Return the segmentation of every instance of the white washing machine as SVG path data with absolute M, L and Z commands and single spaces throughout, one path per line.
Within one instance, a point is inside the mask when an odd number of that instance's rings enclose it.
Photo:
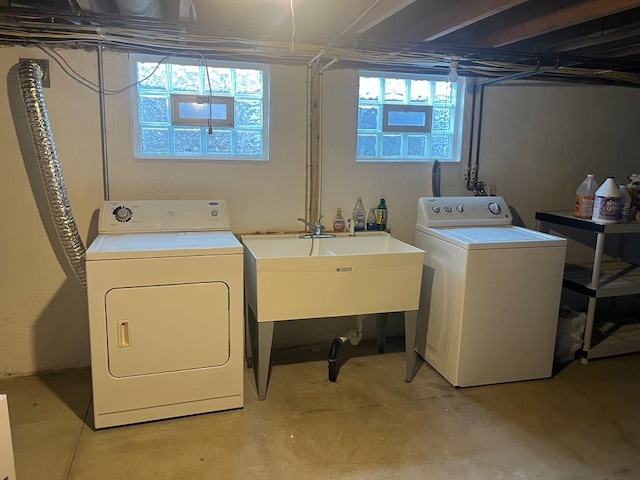
M 99 428 L 243 407 L 243 247 L 231 232 L 224 201 L 163 201 L 108 201 L 103 203 L 99 217 L 99 234 L 86 253 L 94 418 L 95 428 Z
M 501 197 L 424 197 L 419 199 L 415 245 L 425 251 L 421 299 L 418 320 L 417 351 L 428 363 L 454 386 L 463 387 L 550 377 L 552 373 L 556 331 L 566 249 L 566 239 L 511 225 L 512 220 L 509 208 Z

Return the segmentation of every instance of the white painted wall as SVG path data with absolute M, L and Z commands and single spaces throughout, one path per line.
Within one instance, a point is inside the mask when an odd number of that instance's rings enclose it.
M 640 93 L 634 89 L 586 86 L 530 86 L 487 87 L 485 98 L 480 177 L 508 199 L 529 227 L 535 227 L 533 216 L 537 209 L 571 209 L 575 188 L 588 171 L 602 179 L 609 174 L 621 177 L 640 170 L 636 155 L 640 145 L 639 127 Z M 4 235 L 0 236 L 0 374 L 19 374 L 89 365 L 88 327 L 85 296 L 60 257 L 37 177 L 30 140 L 20 119 L 21 99 L 16 90 L 15 67 L 20 57 L 46 57 L 36 48 L 0 47 L 0 69 L 6 73 L 6 88 L 0 92 L 0 183 L 0 200 L 6 209 Z M 299 230 L 296 218 L 304 215 L 305 153 L 305 68 L 272 66 L 271 161 L 266 163 L 136 160 L 132 158 L 129 93 L 106 98 L 110 197 L 139 199 L 220 197 L 228 201 L 234 232 Z M 430 164 L 355 164 L 355 110 L 357 86 L 356 71 L 337 70 L 324 73 L 322 140 L 323 168 L 322 210 L 328 227 L 337 206 L 349 215 L 359 194 L 368 207 L 384 195 L 390 208 L 389 226 L 394 235 L 405 241 L 412 241 L 418 197 L 431 194 Z M 73 211 L 86 242 L 96 234 L 92 216 L 103 198 L 98 95 L 72 81 L 52 62 L 52 87 L 44 91 Z M 347 318 L 327 321 L 284 322 L 276 328 L 275 346 L 317 343 L 328 348 L 330 339 L 349 324 Z M 122 87 L 129 77 L 127 55 L 105 53 L 106 88 Z M 466 195 L 463 176 L 467 164 L 442 164 L 442 195 Z M 96 79 L 96 55 L 91 52 L 60 50 L 72 66 L 87 78 Z M 368 323 L 366 333 L 373 335 Z

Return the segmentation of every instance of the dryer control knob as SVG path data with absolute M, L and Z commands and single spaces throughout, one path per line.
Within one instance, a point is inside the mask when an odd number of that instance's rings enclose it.
M 488 207 L 490 212 L 493 214 L 497 215 L 501 213 L 503 211 L 502 210 L 499 204 L 495 202 L 491 202 Z
M 124 206 L 120 206 L 116 208 L 115 208 L 112 213 L 117 221 L 122 222 L 127 222 L 131 220 L 132 212 L 130 209 Z
M 456 210 L 461 213 L 464 211 L 464 206 L 461 204 L 460 204 L 456 206 Z
M 432 207 L 433 212 L 436 213 L 436 214 L 440 212 L 440 206 L 436 206 L 438 205 Z
M 447 205 L 447 206 L 444 207 L 446 213 L 450 213 L 452 212 L 452 208 L 451 207 Z

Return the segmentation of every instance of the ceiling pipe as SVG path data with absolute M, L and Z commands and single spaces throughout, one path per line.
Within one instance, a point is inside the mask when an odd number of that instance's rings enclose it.
M 152 18 L 163 18 L 162 7 L 159 0 L 116 0 L 116 3 L 120 12 L 125 15 Z

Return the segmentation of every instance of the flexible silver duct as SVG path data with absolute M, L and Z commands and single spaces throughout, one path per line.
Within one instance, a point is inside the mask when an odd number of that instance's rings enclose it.
M 41 80 L 43 73 L 39 65 L 32 61 L 24 61 L 19 64 L 18 73 L 19 81 L 40 173 L 43 182 L 50 211 L 57 233 L 66 256 L 70 263 L 75 275 L 83 287 L 86 288 L 85 247 L 79 234 L 69 203 L 55 144 L 52 133 L 46 107 Z
M 158 0 L 115 0 L 119 10 L 123 14 L 128 15 L 154 18 L 162 18 L 162 6 Z

